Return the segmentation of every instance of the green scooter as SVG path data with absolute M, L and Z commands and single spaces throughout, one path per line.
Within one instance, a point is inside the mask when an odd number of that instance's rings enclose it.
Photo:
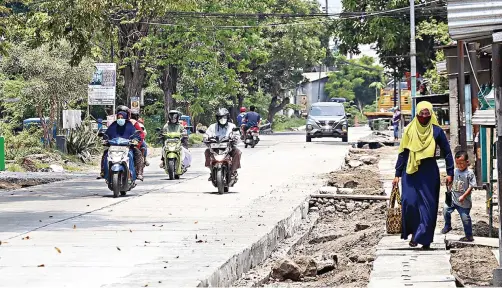
M 178 132 L 171 132 L 167 133 L 164 133 L 163 136 L 165 140 L 163 149 L 164 163 L 164 168 L 169 177 L 170 180 L 177 179 L 186 172 L 186 168 L 183 167 L 182 162 L 181 156 L 182 150 L 182 134 Z

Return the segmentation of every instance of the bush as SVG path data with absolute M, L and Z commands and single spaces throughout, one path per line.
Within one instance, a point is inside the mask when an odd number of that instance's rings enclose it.
M 302 118 L 293 117 L 291 118 L 286 117 L 288 116 L 280 115 L 275 115 L 274 120 L 272 128 L 275 131 L 285 131 L 292 128 L 297 128 L 306 125 L 306 120 Z
M 41 139 L 42 135 L 42 129 L 33 128 L 23 131 L 16 135 L 12 131 L 9 125 L 4 125 L 1 126 L 2 135 L 3 135 L 5 139 L 5 154 L 6 160 L 14 160 L 19 159 L 31 154 L 39 154 L 44 152 L 44 150 Z
M 192 132 L 189 136 L 189 144 L 191 145 L 198 144 L 202 143 L 203 139 L 203 134 L 193 133 Z
M 87 162 L 91 160 L 91 155 L 97 154 L 99 151 L 99 143 L 100 138 L 98 137 L 97 133 L 93 131 L 91 126 L 89 122 L 84 122 L 75 129 L 70 130 L 67 140 L 67 149 L 69 154 L 74 155 L 78 155 L 82 161 Z

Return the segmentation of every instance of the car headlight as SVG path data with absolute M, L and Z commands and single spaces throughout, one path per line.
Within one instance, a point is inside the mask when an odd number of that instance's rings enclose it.
M 313 128 L 314 127 L 310 124 L 306 125 L 306 127 L 307 130 L 312 130 Z

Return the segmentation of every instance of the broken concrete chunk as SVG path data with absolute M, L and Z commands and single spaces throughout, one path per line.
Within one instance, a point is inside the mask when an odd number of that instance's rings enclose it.
M 351 160 L 348 162 L 348 166 L 352 168 L 356 168 L 364 165 L 365 164 L 361 161 L 357 160 Z
M 301 257 L 295 260 L 295 261 L 297 265 L 301 268 L 302 274 L 305 277 L 313 277 L 317 275 L 317 264 L 316 262 L 313 258 L 309 257 Z
M 342 194 L 347 195 L 354 194 L 354 189 L 350 188 L 339 188 L 337 192 L 337 194 Z
M 356 232 L 368 229 L 370 226 L 369 224 L 361 223 L 357 223 L 355 227 L 355 232 Z
M 377 164 L 379 160 L 377 157 L 373 156 L 363 156 L 358 159 L 364 163 L 364 164 L 368 165 Z
M 278 261 L 274 267 L 273 266 L 271 276 L 276 279 L 283 281 L 289 279 L 294 281 L 298 281 L 301 279 L 302 273 L 300 266 L 295 263 L 295 262 L 288 258 L 285 258 L 285 259 Z

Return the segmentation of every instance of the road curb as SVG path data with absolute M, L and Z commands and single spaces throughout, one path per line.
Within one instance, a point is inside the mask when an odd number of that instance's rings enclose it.
M 247 272 L 253 268 L 259 265 L 271 255 L 273 251 L 277 249 L 280 243 L 286 239 L 293 237 L 295 233 L 299 230 L 304 219 L 308 218 L 309 202 L 310 197 L 308 195 L 293 211 L 289 217 L 280 221 L 265 235 L 258 241 L 254 243 L 248 248 L 235 255 L 228 260 L 207 278 L 199 282 L 197 287 L 226 287 L 231 286 L 234 282 L 240 278 L 242 274 Z

